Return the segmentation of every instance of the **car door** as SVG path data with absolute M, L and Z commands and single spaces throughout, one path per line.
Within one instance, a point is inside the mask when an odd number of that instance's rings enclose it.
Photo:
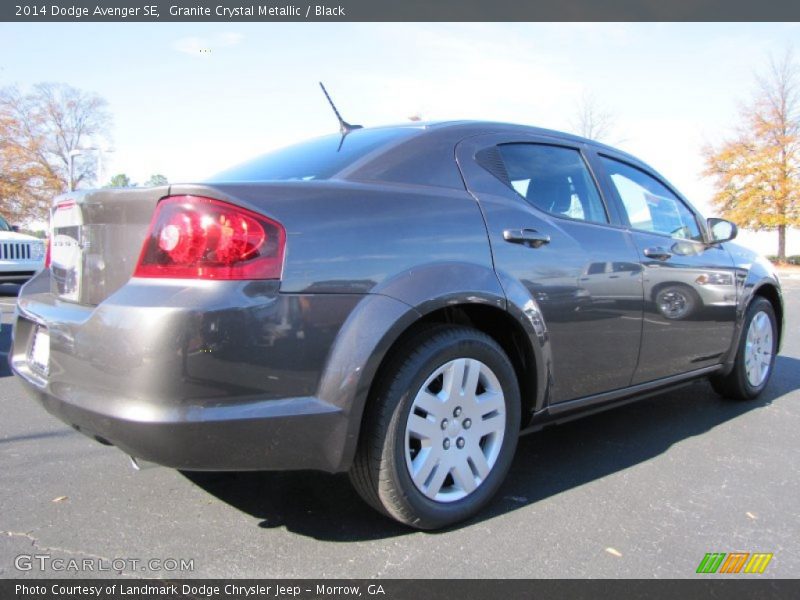
M 496 271 L 508 294 L 511 287 L 521 284 L 537 304 L 545 325 L 550 346 L 551 403 L 561 402 L 629 386 L 637 363 L 642 325 L 642 284 L 637 254 L 618 218 L 606 204 L 585 159 L 583 144 L 537 135 L 492 134 L 468 138 L 457 145 L 456 156 L 469 191 L 478 200 L 486 220 Z
M 627 223 L 642 266 L 644 291 L 644 317 L 641 353 L 633 383 L 641 383 L 719 364 L 731 345 L 736 315 L 736 289 L 733 259 L 722 245 L 709 243 L 703 222 L 692 208 L 657 175 L 642 165 L 629 162 L 625 157 L 599 152 L 593 158 L 608 190 L 606 194 L 618 203 L 618 211 Z

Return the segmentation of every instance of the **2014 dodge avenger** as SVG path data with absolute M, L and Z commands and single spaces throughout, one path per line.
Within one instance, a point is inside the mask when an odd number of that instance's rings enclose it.
M 353 484 L 370 506 L 417 528 L 437 528 L 468 518 L 488 502 L 506 476 L 520 434 L 707 377 L 722 396 L 743 401 L 758 396 L 767 385 L 782 334 L 783 310 L 779 281 L 770 263 L 735 243 L 736 225 L 720 219 L 704 219 L 661 175 L 632 156 L 589 140 L 544 129 L 482 122 L 453 122 L 365 129 L 343 123 L 343 134 L 312 140 L 262 156 L 202 183 L 149 188 L 72 192 L 56 199 L 51 210 L 51 262 L 20 292 L 9 362 L 45 409 L 88 436 L 144 460 L 186 470 L 312 469 L 350 473 Z

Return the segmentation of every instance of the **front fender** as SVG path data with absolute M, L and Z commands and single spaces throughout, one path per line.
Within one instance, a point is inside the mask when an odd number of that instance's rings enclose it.
M 724 362 L 723 374 L 729 373 L 733 368 L 743 329 L 746 312 L 753 298 L 764 286 L 770 286 L 776 291 L 780 308 L 776 315 L 778 319 L 778 351 L 782 342 L 784 325 L 783 313 L 784 315 L 781 287 L 778 275 L 774 267 L 769 261 L 758 254 L 738 244 L 730 243 L 725 245 L 730 253 L 736 266 L 737 292 L 737 308 L 736 321 L 732 343 Z

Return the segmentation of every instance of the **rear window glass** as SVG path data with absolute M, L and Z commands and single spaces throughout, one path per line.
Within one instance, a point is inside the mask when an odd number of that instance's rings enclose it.
M 207 181 L 217 182 L 301 181 L 328 179 L 380 147 L 409 138 L 419 133 L 420 129 L 410 127 L 406 128 L 360 129 L 352 132 L 343 139 L 339 133 L 310 140 L 268 153 L 245 163 L 219 173 Z

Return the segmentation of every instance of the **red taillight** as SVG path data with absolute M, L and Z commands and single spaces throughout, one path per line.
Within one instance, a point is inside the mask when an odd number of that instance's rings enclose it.
M 157 208 L 134 275 L 138 277 L 219 279 L 279 279 L 281 275 L 286 234 L 280 224 L 263 216 L 231 204 L 199 196 L 170 196 L 161 201 Z
M 51 244 L 52 235 L 48 237 L 45 242 L 45 253 L 44 268 L 47 269 L 50 267 L 51 261 Z

